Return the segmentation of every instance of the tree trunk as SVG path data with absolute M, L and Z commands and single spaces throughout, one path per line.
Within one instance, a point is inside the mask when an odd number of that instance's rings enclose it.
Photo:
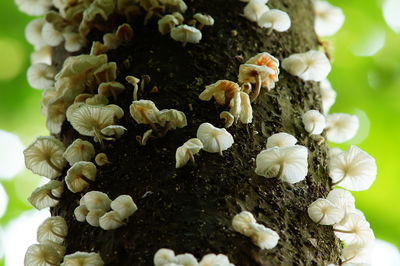
M 288 12 L 292 22 L 290 30 L 284 33 L 274 32 L 268 35 L 268 29 L 263 29 L 241 16 L 245 3 L 237 0 L 184 0 L 189 7 L 184 18 L 189 18 L 196 12 L 210 14 L 215 20 L 215 25 L 202 30 L 203 38 L 199 44 L 189 44 L 184 47 L 167 35 L 163 36 L 158 32 L 156 18 L 144 27 L 142 18 L 131 24 L 135 35 L 129 44 L 108 52 L 109 61 L 118 64 L 118 81 L 129 87 L 113 102 L 123 108 L 125 115 L 119 124 L 129 129 L 122 137 L 114 142 L 107 142 L 104 149 L 96 145 L 97 152 L 105 152 L 112 163 L 98 168 L 97 181 L 85 191 L 75 194 L 66 190 L 60 203 L 51 210 L 52 214 L 64 217 L 69 227 L 69 233 L 65 242 L 68 254 L 78 251 L 98 251 L 107 265 L 152 265 L 154 253 L 161 248 L 172 248 L 177 254 L 190 253 L 199 258 L 209 253 L 224 253 L 235 265 L 325 265 L 329 263 L 339 264 L 340 242 L 335 238 L 331 227 L 318 225 L 311 221 L 307 214 L 307 206 L 317 198 L 326 196 L 330 188 L 327 170 L 327 149 L 325 144 L 319 145 L 305 131 L 301 119 L 302 114 L 311 109 L 321 110 L 321 104 L 318 83 L 304 82 L 282 70 L 275 88 L 267 93 L 263 91 L 253 108 L 254 121 L 250 124 L 237 124 L 227 130 L 234 136 L 235 144 L 221 155 L 201 151 L 194 164 L 189 164 L 180 169 L 175 169 L 175 150 L 187 140 L 196 136 L 197 127 L 202 123 L 209 122 L 218 127 L 223 127 L 223 120 L 219 119 L 219 113 L 226 109 L 213 102 L 200 101 L 198 96 L 206 86 L 222 79 L 236 81 L 240 64 L 260 52 L 269 52 L 280 60 L 294 53 L 317 49 L 317 38 L 313 26 L 314 16 L 311 0 L 270 0 L 268 6 Z M 309 167 L 307 179 L 291 186 L 275 178 L 267 179 L 255 174 L 255 157 L 265 146 L 267 137 L 277 132 L 286 132 L 295 136 L 301 144 L 309 148 Z M 132 102 L 132 89 L 125 80 L 126 75 L 140 76 L 147 75 L 152 79 L 139 94 L 139 99 L 153 100 L 159 109 L 170 108 L 178 109 L 186 114 L 188 125 L 184 128 L 171 131 L 164 137 L 149 141 L 146 146 L 141 146 L 135 139 L 147 130 L 149 126 L 137 124 L 129 114 L 129 106 Z M 107 193 L 112 199 L 122 194 L 131 195 L 138 207 L 138 211 L 132 215 L 126 225 L 116 230 L 106 231 L 75 220 L 73 213 L 82 195 L 89 190 L 97 190 Z M 257 221 L 276 231 L 280 237 L 277 247 L 270 250 L 263 250 L 252 244 L 250 239 L 234 231 L 231 225 L 232 217 L 244 210 L 252 212 Z M 66 121 L 59 137 L 68 146 L 78 135 Z M 66 55 L 59 47 L 53 55 L 53 65 L 61 66 Z M 94 40 L 101 40 L 101 34 L 89 34 L 89 43 Z

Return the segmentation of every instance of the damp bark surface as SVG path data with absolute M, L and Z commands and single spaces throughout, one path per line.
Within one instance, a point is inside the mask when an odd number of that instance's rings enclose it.
M 153 254 L 160 248 L 172 248 L 176 254 L 191 253 L 199 259 L 209 253 L 224 253 L 235 265 L 325 265 L 329 263 L 339 264 L 340 242 L 335 238 L 331 227 L 318 225 L 312 222 L 307 215 L 307 207 L 313 200 L 327 195 L 331 185 L 327 173 L 327 149 L 325 144 L 319 145 L 304 129 L 301 119 L 303 113 L 311 109 L 321 110 L 321 106 L 318 83 L 304 82 L 282 70 L 275 88 L 269 92 L 263 91 L 253 106 L 253 122 L 247 125 L 239 123 L 228 129 L 235 141 L 232 147 L 221 155 L 201 151 L 194 164 L 190 163 L 181 169 L 175 169 L 175 150 L 187 140 L 195 137 L 198 126 L 204 122 L 209 122 L 218 127 L 223 127 L 224 121 L 219 118 L 219 113 L 227 108 L 216 104 L 214 100 L 207 102 L 199 100 L 198 96 L 206 86 L 222 79 L 236 81 L 240 64 L 260 52 L 269 52 L 280 60 L 294 53 L 317 49 L 317 38 L 313 26 L 314 16 L 310 0 L 270 0 L 268 6 L 288 12 L 293 24 L 288 32 L 268 34 L 269 29 L 263 29 L 241 16 L 245 3 L 235 0 L 186 0 L 188 8 L 184 18 L 188 18 L 197 12 L 210 14 L 215 20 L 215 25 L 202 30 L 203 38 L 199 44 L 189 44 L 184 47 L 180 43 L 158 33 L 156 18 L 144 27 L 142 19 L 131 24 L 135 35 L 128 45 L 107 52 L 109 60 L 118 64 L 118 80 L 128 87 L 113 103 L 123 108 L 125 115 L 119 124 L 129 129 L 119 140 L 106 142 L 105 147 L 96 146 L 96 151 L 106 153 L 111 163 L 99 168 L 96 182 L 83 192 L 75 194 L 66 190 L 60 203 L 51 210 L 52 214 L 64 217 L 70 227 L 65 243 L 68 254 L 78 251 L 95 251 L 100 253 L 106 265 L 153 265 Z M 307 147 L 309 151 L 309 168 L 306 180 L 292 185 L 282 182 L 275 178 L 266 178 L 255 174 L 255 156 L 265 148 L 267 136 L 280 132 L 286 132 L 295 136 L 299 144 Z M 129 114 L 133 88 L 125 80 L 126 75 L 141 77 L 147 74 L 151 79 L 139 93 L 139 99 L 153 100 L 159 109 L 174 108 L 184 112 L 187 117 L 188 125 L 184 128 L 171 131 L 164 137 L 150 140 L 146 146 L 141 146 L 135 138 L 150 128 L 146 125 L 138 125 Z M 115 230 L 107 231 L 77 221 L 72 214 L 83 194 L 92 189 L 107 193 L 112 200 L 122 194 L 131 195 L 138 207 L 138 211 L 131 216 L 125 226 Z M 234 231 L 231 225 L 232 217 L 243 210 L 250 211 L 258 222 L 276 231 L 280 237 L 278 245 L 270 250 L 262 250 L 253 244 L 250 239 Z M 76 137 L 85 138 L 74 131 L 68 122 L 64 122 L 59 138 L 68 146 Z M 60 68 L 67 54 L 56 48 L 52 64 Z M 91 33 L 90 41 L 101 40 L 101 34 Z

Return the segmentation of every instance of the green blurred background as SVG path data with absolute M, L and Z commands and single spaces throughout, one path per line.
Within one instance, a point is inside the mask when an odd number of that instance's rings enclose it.
M 355 193 L 357 207 L 364 212 L 374 231 L 377 238 L 390 242 L 400 247 L 400 141 L 400 0 L 330 0 L 332 4 L 342 8 L 346 16 L 344 27 L 333 37 L 325 39 L 332 43 L 333 51 L 333 69 L 329 77 L 334 89 L 338 92 L 337 100 L 331 111 L 357 114 L 361 121 L 361 127 L 357 136 L 347 144 L 338 146 L 345 149 L 350 144 L 355 144 L 368 152 L 376 158 L 379 170 L 378 178 L 370 190 Z M 19 158 L 16 169 L 20 167 L 20 156 L 11 154 L 21 151 L 22 147 L 16 149 L 3 131 L 17 135 L 26 147 L 37 135 L 47 135 L 44 118 L 40 112 L 41 91 L 31 89 L 27 83 L 25 74 L 30 62 L 30 54 L 34 49 L 24 40 L 24 27 L 32 19 L 18 11 L 12 0 L 2 0 L 0 6 L 0 129 L 0 170 L 9 167 Z M 12 230 L 19 232 L 20 237 L 24 237 L 25 231 L 14 225 L 23 223 L 22 228 L 32 231 L 36 230 L 38 224 L 47 214 L 43 212 L 27 212 L 31 209 L 26 199 L 30 192 L 42 182 L 42 178 L 34 175 L 26 170 L 22 170 L 17 175 L 6 178 L 0 176 L 0 265 L 5 265 L 4 250 L 9 253 L 10 245 L 18 245 L 14 232 L 10 234 Z M 7 266 L 15 266 L 12 259 L 8 258 Z M 12 163 L 6 161 L 12 157 Z M 36 240 L 32 237 L 31 244 Z

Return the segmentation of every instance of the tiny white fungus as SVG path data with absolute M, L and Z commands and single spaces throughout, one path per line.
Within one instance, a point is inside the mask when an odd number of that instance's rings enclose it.
M 359 245 L 366 245 L 372 243 L 375 239 L 374 234 L 369 224 L 362 215 L 352 212 L 354 213 L 348 213 L 343 220 L 333 226 L 334 232 L 337 237 L 342 240 L 348 245 L 354 244 Z
M 41 34 L 42 28 L 45 22 L 46 21 L 42 18 L 38 18 L 33 20 L 28 23 L 25 29 L 25 36 L 27 41 L 35 47 L 35 49 L 40 49 L 40 48 L 45 46 L 45 43 L 43 39 Z
M 212 16 L 205 14 L 197 13 L 193 15 L 193 18 L 197 20 L 200 24 L 199 28 L 200 30 L 205 26 L 210 26 L 214 25 L 214 20 Z
M 317 34 L 322 37 L 334 35 L 341 27 L 343 25 L 345 18 L 343 13 L 341 9 L 332 5 L 326 1 L 314 0 L 313 5 L 315 10 L 315 14 L 316 14 L 314 27 Z
M 274 147 L 288 147 L 293 146 L 297 143 L 297 139 L 293 136 L 287 133 L 283 132 L 279 133 L 277 133 L 270 136 L 267 140 L 267 144 L 266 146 L 268 149 Z
M 83 265 L 92 266 L 101 266 L 105 265 L 101 257 L 98 253 L 92 252 L 91 253 L 85 252 L 75 252 L 75 253 L 68 255 L 65 256 L 63 262 L 60 266 L 79 266 Z
M 175 157 L 176 159 L 176 168 L 180 168 L 187 164 L 188 160 L 192 160 L 193 164 L 195 162 L 194 155 L 198 153 L 203 147 L 203 143 L 199 140 L 201 139 L 193 138 L 187 141 L 181 146 L 177 148 Z
M 130 106 L 130 113 L 131 115 L 137 123 L 142 124 L 149 124 L 151 125 L 159 122 L 158 121 L 157 115 L 159 111 L 155 104 L 152 101 L 148 100 L 141 100 L 137 101 L 133 101 L 133 102 Z
M 320 113 L 319 111 L 315 110 L 310 110 L 303 114 L 302 120 L 305 127 L 305 130 L 312 135 L 317 135 L 322 133 L 326 126 L 325 116 Z
M 56 249 L 54 249 L 51 245 L 47 244 L 33 244 L 27 249 L 24 260 L 24 266 L 36 266 L 40 265 L 45 266 L 54 266 L 59 265 L 60 261 L 61 263 L 62 258 L 59 254 Z
M 89 161 L 93 158 L 95 154 L 95 150 L 93 145 L 89 142 L 78 138 L 69 146 L 67 148 L 63 155 L 65 159 L 69 162 L 70 166 L 77 162 L 82 161 Z
M 97 172 L 96 166 L 91 162 L 86 162 L 82 161 L 74 164 L 67 172 L 67 174 L 65 178 L 65 181 L 69 190 L 74 193 L 80 192 L 87 187 L 92 183 L 95 181 Z
M 322 103 L 322 109 L 324 114 L 327 114 L 332 106 L 335 102 L 336 100 L 336 93 L 333 89 L 330 82 L 326 79 L 325 79 L 320 82 L 320 91 Z
M 66 51 L 71 52 L 76 52 L 82 49 L 86 43 L 86 39 L 82 37 L 79 33 L 73 32 L 64 32 L 63 35 L 65 42 L 64 46 Z
M 104 153 L 100 153 L 96 155 L 95 160 L 96 164 L 99 166 L 103 166 L 111 162 L 108 159 L 107 155 Z
M 180 23 L 176 17 L 173 15 L 169 14 L 162 17 L 162 18 L 158 20 L 158 28 L 159 32 L 163 35 L 165 35 L 171 32 L 172 29 L 180 24 Z
M 320 198 L 310 204 L 307 210 L 309 217 L 316 223 L 323 225 L 332 225 L 342 220 L 344 216 L 344 210 L 330 201 L 326 199 Z
M 27 14 L 31 16 L 40 16 L 46 14 L 50 9 L 52 5 L 52 1 L 50 0 L 14 0 L 17 5 L 18 9 L 22 12 Z
M 254 244 L 261 248 L 262 249 L 271 249 L 275 247 L 276 247 L 280 238 L 277 232 L 260 224 L 254 223 L 256 224 L 251 224 L 251 225 L 253 232 L 251 236 L 250 236 Z
M 56 30 L 51 23 L 45 22 L 42 28 L 42 37 L 44 41 L 46 44 L 54 47 L 59 45 L 64 41 L 64 37 L 62 33 Z
M 74 209 L 74 215 L 77 221 L 81 222 L 85 222 L 86 221 L 86 217 L 89 211 L 86 207 L 85 205 L 80 205 Z
M 62 182 L 55 180 L 51 180 L 46 184 L 34 190 L 28 199 L 28 200 L 32 206 L 39 210 L 49 207 L 53 207 L 58 204 L 58 202 L 64 190 Z
M 55 68 L 51 66 L 44 63 L 36 63 L 38 64 L 34 64 L 28 68 L 27 75 L 27 79 L 30 86 L 35 89 L 45 89 L 52 88 L 54 85 L 54 80 L 56 73 L 56 72 Z
M 171 29 L 170 35 L 172 39 L 176 40 L 174 41 L 182 42 L 184 47 L 187 43 L 199 43 L 202 38 L 202 34 L 201 31 L 194 27 L 186 25 L 181 25 Z
M 212 97 L 214 97 L 217 103 L 221 105 L 227 105 L 233 99 L 235 94 L 237 94 L 240 90 L 240 88 L 238 84 L 234 82 L 227 80 L 220 80 L 210 85 L 206 86 L 205 90 L 199 95 L 199 99 L 204 100 L 202 101 L 207 101 L 211 100 Z
M 203 144 L 203 150 L 212 153 L 220 153 L 222 156 L 222 152 L 230 148 L 234 142 L 233 136 L 224 128 L 215 128 L 212 124 L 208 123 L 204 123 L 199 126 L 197 133 L 197 137 Z
M 162 266 L 166 265 L 170 263 L 174 263 L 175 259 L 175 255 L 174 251 L 170 249 L 163 248 L 161 249 L 160 249 L 155 253 L 153 261 L 155 266 Z
M 332 189 L 328 194 L 326 198 L 328 200 L 338 207 L 345 211 L 345 214 L 351 212 L 355 210 L 355 200 L 351 193 L 351 192 L 348 191 L 343 189 Z
M 245 6 L 243 11 L 244 15 L 247 19 L 251 21 L 256 22 L 258 21 L 262 14 L 269 10 L 268 6 L 265 4 L 269 1 L 267 0 L 250 0 L 246 6 Z
M 222 254 L 217 254 L 219 255 L 213 254 L 208 254 L 204 256 L 203 257 L 199 263 L 199 266 L 235 266 L 229 262 L 229 259 L 226 255 Z
M 262 14 L 260 18 L 257 21 L 257 22 L 259 26 L 264 28 L 268 28 L 281 32 L 287 31 L 290 27 L 291 25 L 291 21 L 289 16 L 286 12 L 276 9 L 270 9 Z
M 254 217 L 251 212 L 246 211 L 242 211 L 242 212 L 234 216 L 232 220 L 232 226 L 234 230 L 244 235 L 249 237 L 251 236 L 253 232 L 253 227 L 252 229 L 251 224 L 257 223 Z
M 91 191 L 87 193 L 82 197 L 81 201 L 81 205 L 85 205 L 86 207 L 89 211 L 94 210 L 101 210 L 108 211 L 110 208 L 111 203 L 111 199 L 109 199 L 108 195 L 102 192 L 98 191 Z
M 66 222 L 63 217 L 59 216 L 53 216 L 48 218 L 38 227 L 37 232 L 37 240 L 39 243 L 43 243 L 43 241 L 48 241 L 46 240 L 52 241 L 58 244 L 62 244 L 64 240 L 68 233 L 68 227 Z
M 112 210 L 116 211 L 122 219 L 126 219 L 134 213 L 138 209 L 132 198 L 128 195 L 121 195 L 112 201 L 110 206 Z
M 107 212 L 103 209 L 93 209 L 95 210 L 90 210 L 86 216 L 86 222 L 89 224 L 94 227 L 99 227 L 100 225 L 100 221 L 99 223 L 100 217 L 101 217 Z
M 225 120 L 225 124 L 224 127 L 227 128 L 231 127 L 235 121 L 235 117 L 229 112 L 227 111 L 223 111 L 222 113 L 221 111 L 219 118 L 220 116 L 220 118 Z
M 101 128 L 101 133 L 106 136 L 115 136 L 117 138 L 121 137 L 125 132 L 127 129 L 125 127 L 118 125 L 110 125 L 106 127 L 102 129 Z
M 251 99 L 252 102 L 257 98 L 260 92 L 261 88 L 261 87 L 265 87 L 269 90 L 268 86 L 270 83 L 270 78 L 272 75 L 273 77 L 276 72 L 271 68 L 267 67 L 264 65 L 245 64 L 241 64 L 239 68 L 239 72 L 238 79 L 240 83 L 255 83 L 255 90 L 252 92 Z
M 125 224 L 123 222 L 122 220 L 124 219 L 119 215 L 119 213 L 115 211 L 109 211 L 99 218 L 99 226 L 104 230 L 113 230 L 118 228 Z

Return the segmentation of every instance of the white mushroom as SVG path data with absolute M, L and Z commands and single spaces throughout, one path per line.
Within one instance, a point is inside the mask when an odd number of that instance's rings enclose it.
M 249 20 L 255 22 L 257 22 L 259 18 L 260 18 L 262 14 L 269 10 L 268 6 L 265 4 L 269 1 L 267 0 L 250 0 L 246 6 L 244 8 L 243 12 L 245 17 Z
M 201 31 L 194 27 L 186 25 L 181 25 L 171 29 L 170 35 L 172 39 L 176 40 L 174 41 L 182 42 L 184 47 L 187 43 L 199 43 L 202 38 L 202 34 Z
M 110 206 L 112 210 L 116 211 L 122 219 L 126 219 L 134 213 L 138 209 L 132 198 L 128 195 L 121 195 L 112 201 Z
M 229 262 L 229 258 L 225 255 L 224 254 L 220 254 L 216 255 L 217 254 L 208 254 L 204 256 L 203 257 L 199 263 L 199 266 L 215 266 L 213 265 L 220 266 L 235 266 Z
M 371 228 L 369 223 L 367 222 L 363 216 L 357 213 L 348 213 L 342 221 L 338 223 L 333 226 L 334 232 L 337 237 L 342 240 L 348 245 L 354 244 L 359 245 L 363 245 L 370 244 L 375 239 L 374 234 Z
M 43 63 L 32 64 L 28 69 L 27 74 L 27 79 L 30 86 L 35 89 L 48 89 L 53 87 L 54 85 L 54 80 L 56 73 L 56 71 L 54 67 Z
M 338 155 L 344 151 L 339 148 L 335 147 L 332 148 L 329 148 L 328 153 L 328 158 L 330 159 Z
M 279 65 L 279 60 L 270 54 L 266 52 L 262 52 L 252 57 L 246 61 L 246 64 L 251 64 L 255 65 L 269 67 L 267 68 L 272 69 L 272 73 L 269 74 L 268 79 L 263 80 L 262 86 L 266 87 L 269 91 L 275 87 L 275 83 L 279 80 L 279 72 L 280 74 Z
M 220 118 L 225 120 L 225 124 L 224 127 L 227 128 L 231 127 L 235 121 L 235 117 L 229 112 L 227 111 L 223 111 L 222 113 L 221 111 L 219 118 L 220 116 Z
M 41 32 L 45 21 L 44 18 L 37 18 L 28 23 L 25 29 L 25 36 L 27 41 L 35 47 L 35 49 L 40 49 L 40 48 L 45 46 L 45 43 L 42 37 Z
M 38 228 L 37 233 L 37 240 L 40 244 L 47 240 L 52 241 L 58 244 L 62 244 L 64 240 L 68 233 L 68 227 L 63 217 L 59 216 L 48 217 Z
M 313 4 L 315 11 L 316 16 L 314 25 L 316 33 L 321 37 L 334 35 L 342 26 L 345 18 L 343 13 L 341 9 L 332 5 L 326 1 L 314 0 Z
M 123 219 L 119 214 L 118 212 L 114 211 L 109 211 L 99 218 L 99 226 L 104 230 L 113 230 L 118 228 L 124 225 L 123 220 Z
M 330 201 L 326 199 L 320 198 L 310 204 L 307 211 L 310 218 L 316 223 L 323 225 L 332 225 L 342 220 L 345 214 L 343 209 L 338 206 L 335 205 Z
M 91 162 L 85 162 L 81 161 L 83 162 L 78 162 L 73 165 L 67 172 L 67 174 L 65 178 L 65 181 L 69 190 L 74 193 L 80 192 L 94 182 L 96 178 L 97 170 L 95 165 Z
M 328 200 L 338 207 L 344 210 L 345 214 L 346 214 L 355 210 L 355 200 L 351 193 L 349 191 L 341 189 L 332 189 L 328 194 L 326 198 Z
M 85 205 L 80 205 L 74 209 L 74 215 L 77 221 L 81 222 L 85 222 L 86 221 L 86 217 L 89 211 L 86 207 Z
M 95 150 L 93 145 L 89 142 L 78 138 L 67 148 L 63 155 L 66 160 L 68 161 L 71 166 L 75 163 L 81 161 L 89 161 L 93 158 L 95 154 Z
M 102 166 L 107 164 L 111 162 L 108 160 L 108 156 L 104 153 L 100 153 L 96 155 L 95 160 L 95 161 L 98 166 Z
M 317 135 L 322 133 L 326 126 L 325 116 L 320 113 L 319 111 L 315 110 L 310 110 L 303 114 L 302 120 L 305 127 L 305 130 L 312 135 Z
M 42 28 L 42 35 L 43 39 L 46 44 L 54 47 L 60 45 L 64 40 L 63 34 L 62 33 L 55 29 L 51 23 L 45 22 Z
M 372 257 L 371 256 L 373 253 L 373 244 L 362 245 L 354 244 L 350 244 L 343 248 L 341 253 L 341 257 L 342 261 L 341 265 L 346 266 L 366 266 L 370 265 Z
M 286 182 L 293 184 L 304 180 L 307 174 L 308 170 L 308 151 L 306 147 L 298 145 L 293 146 L 285 147 L 275 147 L 264 150 L 259 153 L 256 158 L 256 167 L 255 171 L 257 175 L 263 176 L 267 178 L 271 178 L 276 177 L 281 179 Z
M 282 62 L 282 67 L 291 74 L 299 77 L 305 81 L 320 81 L 325 79 L 331 70 L 331 66 L 329 60 L 323 52 L 318 51 L 314 50 L 307 51 L 309 52 L 293 54 L 286 58 Z
M 123 91 L 125 90 L 125 86 L 124 85 L 120 83 L 115 81 L 110 81 L 112 82 L 105 82 L 100 84 L 98 88 L 98 94 L 103 95 L 107 97 L 111 97 L 111 96 L 115 99 L 113 100 L 117 100 L 117 96 Z
M 230 102 L 234 97 L 240 90 L 240 88 L 238 84 L 234 82 L 227 80 L 220 80 L 215 83 L 207 86 L 206 86 L 205 90 L 199 95 L 199 99 L 204 100 L 202 101 L 207 101 L 211 100 L 212 97 L 214 97 L 217 103 L 221 105 L 226 105 L 230 103 Z
M 155 253 L 153 261 L 155 266 L 162 266 L 166 265 L 170 263 L 174 263 L 175 259 L 175 255 L 174 251 L 170 249 L 163 248 L 161 249 L 160 249 Z
M 329 175 L 332 179 L 333 185 L 338 185 L 344 188 L 354 191 L 359 191 L 368 189 L 373 183 L 376 177 L 377 173 L 377 169 L 375 159 L 367 153 L 363 151 L 357 147 L 352 145 L 348 150 L 330 159 L 329 166 Z
M 52 241 L 48 240 L 43 240 L 45 241 L 40 242 L 40 244 L 49 245 L 54 249 L 55 249 L 61 258 L 64 257 L 66 251 L 66 247 L 60 244 L 58 244 Z
M 53 207 L 58 204 L 58 202 L 60 199 L 64 189 L 63 187 L 63 183 L 59 181 L 53 180 L 51 180 L 46 184 L 34 190 L 28 199 L 32 206 L 39 210 L 49 207 Z
M 118 125 L 110 125 L 102 129 L 101 130 L 102 135 L 107 136 L 114 136 L 117 138 L 121 137 L 127 130 L 125 127 Z
M 214 20 L 212 16 L 205 14 L 197 13 L 193 15 L 193 18 L 197 20 L 200 24 L 198 28 L 201 30 L 204 26 L 210 26 L 214 25 Z
M 180 254 L 175 257 L 176 265 L 191 266 L 199 266 L 197 259 L 191 254 L 187 253 L 183 254 Z
M 68 255 L 65 256 L 63 262 L 60 266 L 76 266 L 80 265 L 101 266 L 105 265 L 102 259 L 98 253 L 92 252 L 91 253 L 85 252 L 75 252 L 75 253 Z
M 62 256 L 49 244 L 34 244 L 29 247 L 26 252 L 24 260 L 24 266 L 36 266 L 40 265 L 47 266 L 54 266 L 59 265 L 62 259 Z
M 176 168 L 180 168 L 187 164 L 188 160 L 192 160 L 193 164 L 195 162 L 194 155 L 198 153 L 203 147 L 203 143 L 199 140 L 201 139 L 193 138 L 187 141 L 181 146 L 177 148 L 175 157 L 176 159 Z
M 266 146 L 268 149 L 274 147 L 288 147 L 293 146 L 297 143 L 297 139 L 293 136 L 287 133 L 283 132 L 279 133 L 277 133 L 270 136 L 267 140 L 267 144 Z
M 34 173 L 48 178 L 53 179 L 61 175 L 64 167 L 66 165 L 67 161 L 64 159 L 63 154 L 65 150 L 65 146 L 62 142 L 51 136 L 46 137 L 39 137 L 31 144 L 24 150 L 25 162 L 26 167 Z
M 325 79 L 320 82 L 320 91 L 322 103 L 322 109 L 324 114 L 327 114 L 334 103 L 335 103 L 336 99 L 336 93 L 333 89 L 330 83 L 327 79 Z
M 90 191 L 85 194 L 81 199 L 81 205 L 85 205 L 86 207 L 89 211 L 94 210 L 101 210 L 108 211 L 110 208 L 111 203 L 111 199 L 109 199 L 108 195 L 102 192 L 98 191 Z
M 353 138 L 356 134 L 358 130 L 359 126 L 359 120 L 357 116 L 353 115 L 346 114 L 340 113 L 331 114 L 326 116 L 327 128 L 326 132 L 328 140 L 337 143 L 342 143 L 347 141 Z
M 289 16 L 286 12 L 276 9 L 270 9 L 262 14 L 260 18 L 259 18 L 257 22 L 260 27 L 266 28 L 270 28 L 270 31 L 275 30 L 279 32 L 283 32 L 288 30 L 290 28 L 291 24 L 291 20 Z
M 260 65 L 248 64 L 242 64 L 239 68 L 239 72 L 238 79 L 240 83 L 255 83 L 255 88 L 251 95 L 251 99 L 252 103 L 258 96 L 262 87 L 266 87 L 269 91 L 268 85 L 272 82 L 270 80 L 271 76 L 274 76 L 276 72 L 272 69 L 264 65 L 258 66 Z
M 107 212 L 103 209 L 93 209 L 95 210 L 90 210 L 86 216 L 86 222 L 89 224 L 94 227 L 99 227 L 100 225 L 100 221 L 99 223 L 100 217 L 101 217 Z
M 31 61 L 32 64 L 43 63 L 49 65 L 51 65 L 52 61 L 51 57 L 52 51 L 53 48 L 50 46 L 42 46 L 42 47 L 32 53 L 30 57 Z
M 163 35 L 170 33 L 172 29 L 180 24 L 180 23 L 176 17 L 173 15 L 169 14 L 162 17 L 162 18 L 158 20 L 158 28 L 159 32 Z
M 251 224 L 251 225 L 253 232 L 251 236 L 250 236 L 254 244 L 261 248 L 262 249 L 271 249 L 275 247 L 277 245 L 280 238 L 277 232 L 260 224 L 255 223 L 257 224 Z
M 212 153 L 220 153 L 222 156 L 222 152 L 230 148 L 234 142 L 233 136 L 224 128 L 215 128 L 212 124 L 208 123 L 204 123 L 199 126 L 197 133 L 197 137 L 203 144 L 203 150 Z
M 250 237 L 253 233 L 253 229 L 250 225 L 256 223 L 256 221 L 254 217 L 251 212 L 246 211 L 242 211 L 242 212 L 234 216 L 232 220 L 232 226 L 234 230 L 246 236 Z
M 18 9 L 22 12 L 27 14 L 31 16 L 40 16 L 46 14 L 50 9 L 52 5 L 52 1 L 50 0 L 39 0 L 41 1 L 35 0 L 14 0 L 17 5 Z
M 137 123 L 142 124 L 146 124 L 153 125 L 158 122 L 158 120 L 157 115 L 159 111 L 155 104 L 152 101 L 148 100 L 140 100 L 138 101 L 133 101 L 133 102 L 130 106 L 130 113 L 131 115 Z
M 157 116 L 158 123 L 163 127 L 164 127 L 164 133 L 165 133 L 169 130 L 174 130 L 177 128 L 182 128 L 186 126 L 187 126 L 187 120 L 185 115 L 183 112 L 173 109 L 163 109 L 156 114 Z
M 66 32 L 62 34 L 65 40 L 65 42 L 64 47 L 66 51 L 71 52 L 76 52 L 80 50 L 84 47 L 86 43 L 86 39 L 82 37 L 79 33 L 73 32 Z

